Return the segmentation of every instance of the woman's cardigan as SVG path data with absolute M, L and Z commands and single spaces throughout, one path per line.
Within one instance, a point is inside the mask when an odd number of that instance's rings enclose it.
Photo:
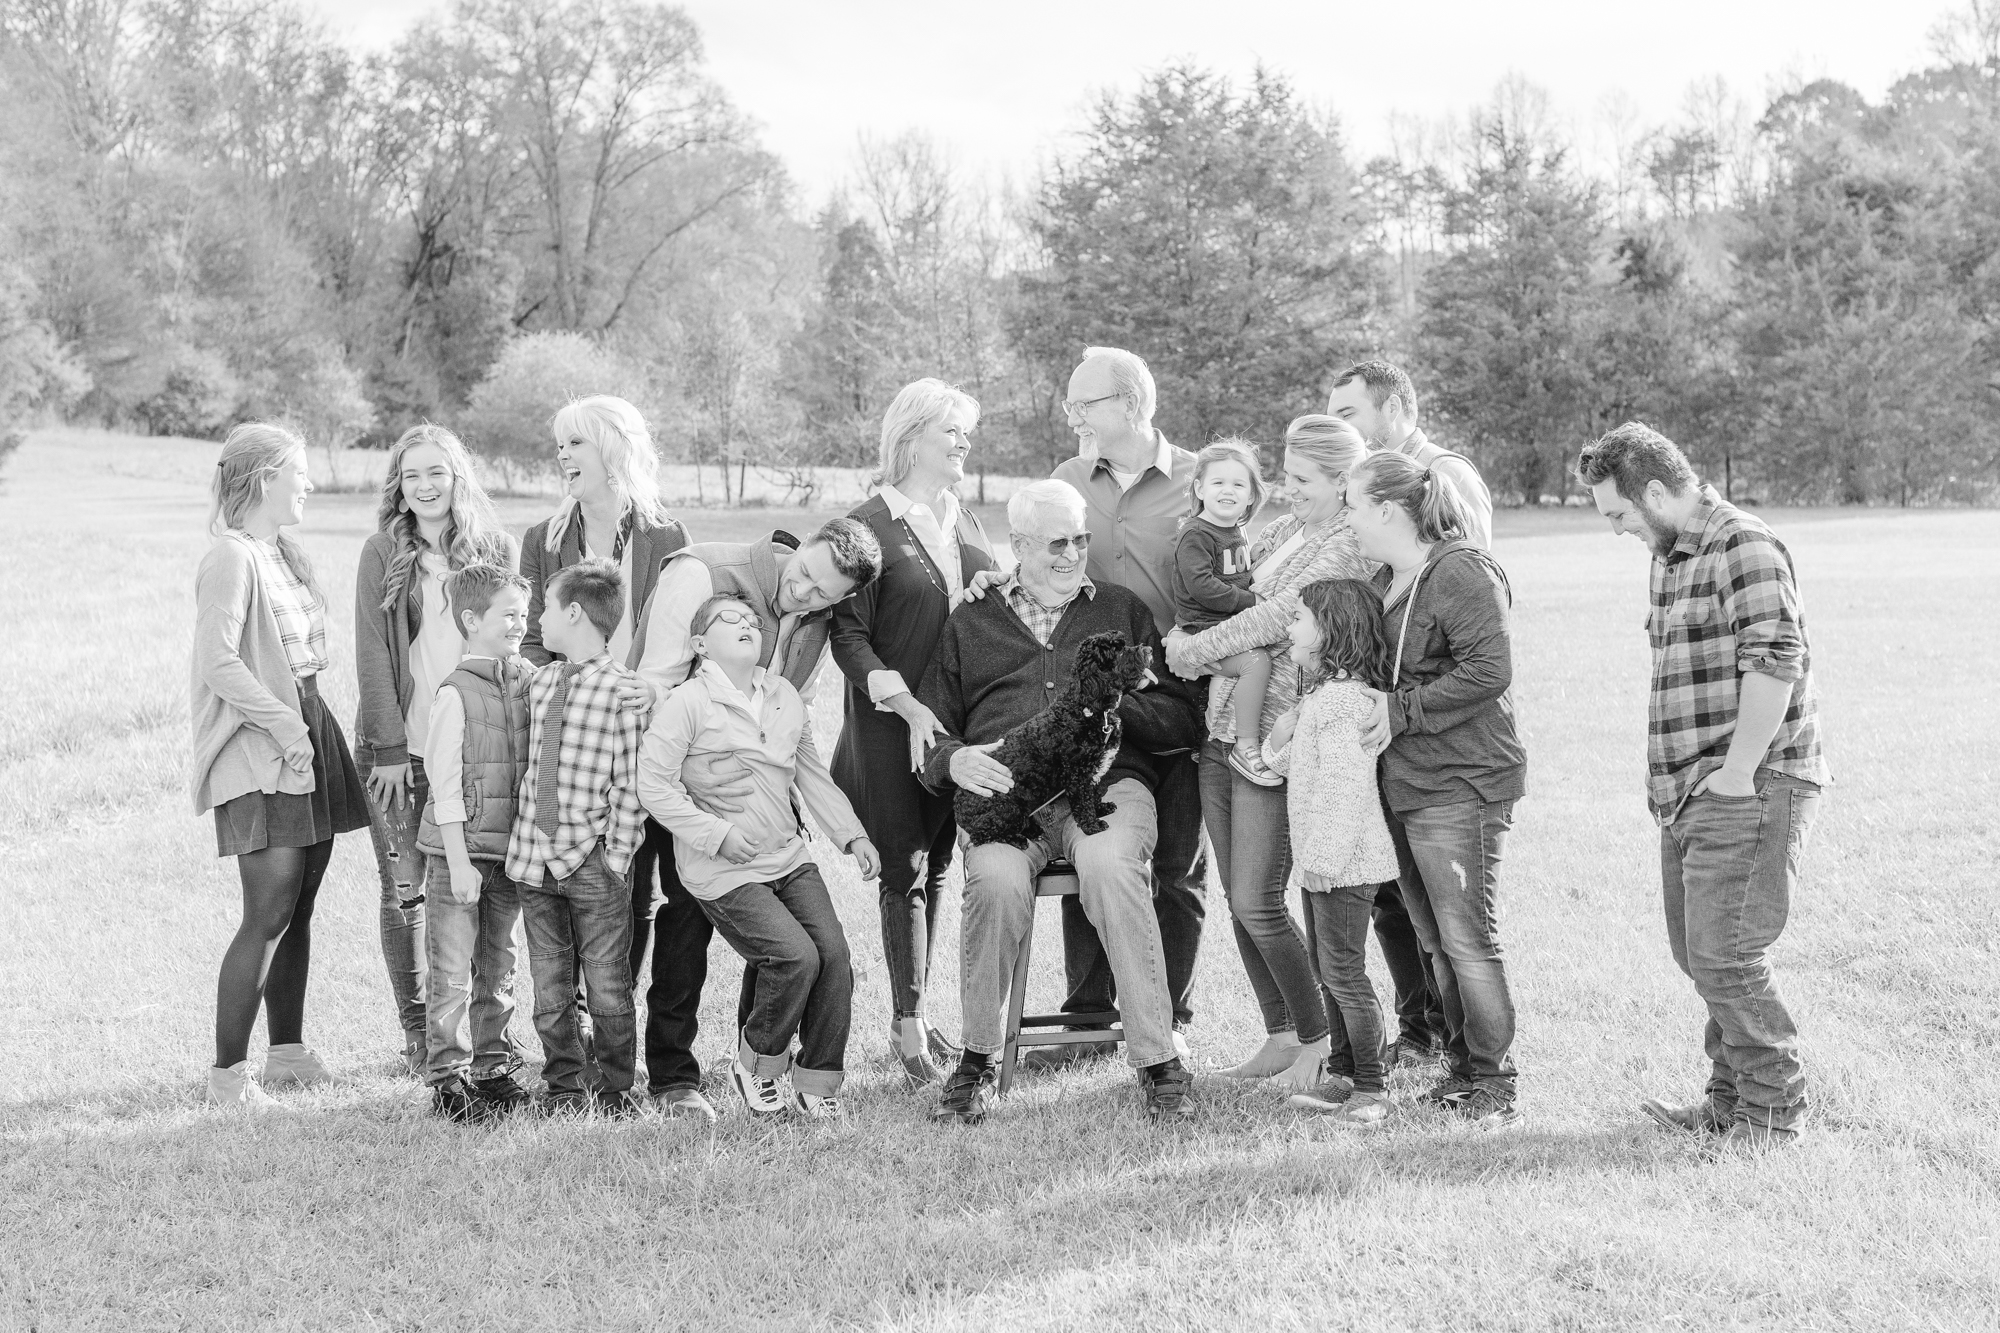
M 401 611 L 383 608 L 389 569 L 396 554 L 396 537 L 380 530 L 365 540 L 357 567 L 355 606 L 355 651 L 359 700 L 352 751 L 360 769 L 409 763 L 406 721 L 414 686 L 409 660 L 411 644 L 421 629 L 423 613 L 422 584 L 412 571 Z M 495 532 L 487 558 L 511 570 L 516 566 L 516 541 L 509 533 Z
M 199 565 L 196 590 L 196 621 L 191 658 L 190 712 L 192 727 L 190 790 L 197 815 L 249 792 L 308 794 L 315 789 L 314 775 L 285 765 L 285 749 L 308 736 L 295 680 L 274 613 L 259 576 L 256 554 L 243 538 L 227 534 L 215 542 Z
M 891 518 L 886 500 L 878 494 L 863 502 L 849 515 L 871 527 L 884 554 L 882 572 L 872 584 L 835 606 L 830 643 L 833 660 L 845 679 L 844 723 L 831 766 L 832 775 L 853 803 L 865 824 L 874 825 L 871 784 L 889 791 L 891 807 L 899 807 L 897 798 L 919 799 L 908 757 L 908 726 L 899 714 L 878 709 L 869 695 L 868 675 L 876 671 L 897 671 L 912 692 L 919 688 L 953 604 L 944 590 L 945 576 L 905 525 Z M 968 584 L 977 571 L 997 568 L 982 523 L 969 507 L 960 506 L 956 530 L 963 578 Z
M 579 523 L 568 523 L 556 552 L 547 550 L 548 519 L 529 527 L 522 540 L 519 570 L 530 586 L 529 624 L 520 649 L 522 655 L 538 667 L 556 659 L 542 643 L 540 625 L 548 578 L 583 558 Z M 680 521 L 670 518 L 656 527 L 636 518 L 630 538 L 633 576 L 627 596 L 633 643 L 625 666 L 635 666 L 643 650 L 647 604 L 667 558 L 689 544 L 688 532 Z
M 1183 641 L 1188 662 L 1204 666 L 1253 648 L 1272 648 L 1273 665 L 1258 735 L 1268 735 L 1277 718 L 1295 704 L 1298 686 L 1297 669 L 1281 646 L 1288 641 L 1288 629 L 1300 606 L 1299 589 L 1326 578 L 1368 579 L 1374 565 L 1361 556 L 1344 512 L 1306 532 L 1302 545 L 1287 558 L 1259 594 L 1259 604 Z M 1236 740 L 1233 697 L 1237 681 L 1229 676 L 1211 677 L 1208 716 L 1209 738 L 1226 743 Z M 1254 545 L 1250 559 L 1254 568 L 1304 525 L 1289 514 L 1269 524 Z

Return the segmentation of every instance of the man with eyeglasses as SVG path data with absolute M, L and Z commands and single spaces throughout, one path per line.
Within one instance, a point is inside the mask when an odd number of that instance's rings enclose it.
M 964 857 L 965 886 L 961 919 L 963 1056 L 947 1081 L 935 1118 L 974 1125 L 985 1117 L 1005 1039 L 1006 1007 L 1016 957 L 1034 922 L 1034 876 L 1053 858 L 1066 858 L 1078 871 L 1080 909 L 1095 929 L 1117 990 L 1128 1059 L 1138 1072 L 1153 1119 L 1190 1117 L 1192 1079 L 1175 1049 L 1169 964 L 1154 910 L 1150 867 L 1163 826 L 1156 811 L 1154 755 L 1194 747 L 1201 741 L 1202 713 L 1190 686 L 1169 675 L 1126 697 L 1120 707 L 1122 744 L 1106 773 L 1107 829 L 1085 836 L 1060 798 L 1037 813 L 1043 834 L 1024 849 L 1000 842 L 972 847 Z M 1016 570 L 983 597 L 957 607 L 948 619 L 918 694 L 945 731 L 925 761 L 921 779 L 932 791 L 994 795 L 1010 790 L 1014 776 L 991 753 L 1008 732 L 1048 707 L 1073 678 L 1078 647 L 1090 635 L 1116 630 L 1161 658 L 1161 641 L 1152 612 L 1136 593 L 1114 583 L 1096 584 L 1085 567 L 1096 544 L 1082 496 L 1069 483 L 1053 479 L 1024 486 L 1007 506 Z
M 1092 543 L 1087 568 L 1090 579 L 1127 588 L 1144 602 L 1161 636 L 1174 626 L 1173 570 L 1175 540 L 1190 508 L 1189 488 L 1196 455 L 1171 444 L 1152 423 L 1156 402 L 1156 382 L 1143 359 L 1119 348 L 1090 347 L 1072 373 L 1062 408 L 1079 445 L 1078 456 L 1059 465 L 1051 476 L 1070 484 L 1085 500 Z M 1197 734 L 1188 752 L 1152 755 L 1160 835 L 1153 862 L 1154 902 L 1174 1005 L 1177 1050 L 1187 1054 L 1182 1030 L 1192 1021 L 1191 987 L 1204 921 L 1207 870 L 1196 758 L 1203 737 Z M 1073 991 L 1062 1006 L 1064 1013 L 1109 1009 L 1115 997 L 1114 969 L 1078 903 L 1064 899 L 1066 972 Z M 1030 1056 L 1030 1066 L 1045 1067 L 1114 1050 L 1111 1045 L 1082 1044 L 1038 1049 Z
M 758 613 L 764 634 L 759 664 L 788 680 L 810 704 L 812 687 L 829 642 L 832 606 L 872 583 L 883 563 L 879 543 L 866 523 L 836 517 L 802 541 L 783 531 L 749 543 L 700 543 L 684 547 L 666 560 L 637 625 L 628 664 L 651 684 L 658 699 L 688 679 L 694 659 L 691 622 L 696 611 L 713 595 L 730 592 Z M 653 950 L 645 1041 L 648 1092 L 662 1113 L 712 1121 L 716 1114 L 699 1089 L 701 1068 L 692 1053 L 713 926 L 678 879 L 670 834 L 650 816 L 635 873 L 641 865 L 657 865 L 660 891 L 652 918 Z M 704 767 L 690 763 L 681 772 L 685 787 L 698 804 L 713 813 L 732 813 L 751 792 L 748 768 L 731 758 Z M 635 920 L 635 933 L 648 927 Z

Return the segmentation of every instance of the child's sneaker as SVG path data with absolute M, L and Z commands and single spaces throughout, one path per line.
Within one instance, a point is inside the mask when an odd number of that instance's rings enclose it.
M 467 1080 L 467 1084 L 471 1095 L 485 1105 L 493 1114 L 502 1115 L 510 1113 L 528 1104 L 532 1099 L 528 1091 L 505 1072 L 484 1078 Z
M 731 1074 L 733 1082 L 753 1117 L 767 1117 L 783 1114 L 788 1107 L 778 1080 L 758 1077 L 739 1061 L 732 1061 Z
M 1385 1093 L 1355 1092 L 1327 1115 L 1327 1120 L 1338 1127 L 1353 1129 L 1370 1129 L 1380 1127 L 1386 1120 L 1390 1112 L 1390 1101 Z
M 1274 788 L 1283 785 L 1284 779 L 1264 764 L 1261 754 L 1232 747 L 1229 753 L 1227 762 L 1232 771 L 1259 786 Z
M 279 1103 L 265 1093 L 247 1059 L 227 1068 L 213 1068 L 209 1071 L 207 1091 L 208 1101 L 225 1109 L 258 1113 L 281 1110 Z
M 799 1092 L 795 1088 L 792 1092 L 792 1106 L 795 1113 L 805 1119 L 819 1121 L 838 1121 L 844 1117 L 844 1110 L 837 1095 L 822 1096 Z
M 482 1122 L 490 1113 L 486 1104 L 474 1094 L 462 1076 L 454 1075 L 434 1086 L 431 1107 L 432 1114 L 456 1123 L 472 1124 Z
M 271 1046 L 263 1072 L 263 1082 L 270 1087 L 287 1086 L 337 1085 L 343 1083 L 326 1066 L 316 1052 L 299 1043 Z

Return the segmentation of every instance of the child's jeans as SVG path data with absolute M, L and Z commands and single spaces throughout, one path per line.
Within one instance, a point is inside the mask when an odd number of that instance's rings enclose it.
M 551 1093 L 585 1092 L 585 1038 L 579 1016 L 576 974 L 580 962 L 589 999 L 592 1023 L 591 1048 L 604 1094 L 620 1095 L 632 1087 L 635 1057 L 635 1020 L 629 954 L 632 929 L 631 892 L 627 876 L 609 871 L 601 842 L 566 880 L 546 872 L 540 885 L 521 885 L 521 903 L 535 996 L 535 1025 L 545 1053 L 544 1078 Z
M 754 993 L 739 1036 L 738 1059 L 758 1077 L 776 1079 L 789 1071 L 794 1091 L 820 1096 L 834 1096 L 844 1081 L 844 1054 L 849 1034 L 853 980 L 847 941 L 817 866 L 809 863 L 776 882 L 746 884 L 700 905 L 715 927 L 755 971 Z M 790 1047 L 795 1032 L 799 1039 L 798 1061 L 794 1066 Z
M 449 865 L 445 857 L 429 854 L 424 891 L 427 905 L 427 1083 L 435 1086 L 458 1074 L 482 1080 L 519 1069 L 523 1060 L 508 1031 L 515 1007 L 513 988 L 518 966 L 513 930 L 521 912 L 520 893 L 500 862 L 474 862 L 482 877 L 477 901 L 465 905 L 451 901 Z
M 1355 1092 L 1382 1092 L 1384 1085 L 1384 1029 L 1380 1005 L 1365 969 L 1367 938 L 1378 885 L 1338 886 L 1326 891 L 1302 890 L 1307 939 L 1317 966 L 1330 1020 L 1331 1045 L 1327 1065 L 1329 1072 L 1352 1078 Z
M 409 1037 L 420 1037 L 426 1032 L 425 1005 L 426 944 L 425 939 L 426 855 L 417 849 L 416 842 L 429 788 L 422 759 L 413 755 L 409 757 L 409 786 L 407 794 L 386 812 L 369 800 L 370 830 L 378 870 L 381 945 L 400 1024 Z

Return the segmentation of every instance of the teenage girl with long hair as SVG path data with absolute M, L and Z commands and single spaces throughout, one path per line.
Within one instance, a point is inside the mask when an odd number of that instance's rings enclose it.
M 237 858 L 243 898 L 243 919 L 223 958 L 218 983 L 214 1064 L 208 1079 L 209 1100 L 228 1107 L 259 1110 L 273 1106 L 246 1056 L 259 1007 L 266 1013 L 270 1048 L 261 1083 L 315 1083 L 332 1077 L 302 1036 L 314 903 L 337 834 L 367 825 L 367 798 L 345 738 L 319 694 L 318 677 L 328 666 L 323 596 L 304 553 L 283 530 L 299 522 L 311 490 L 304 440 L 283 426 L 246 422 L 226 438 L 211 483 L 210 530 L 217 538 L 198 568 L 191 682 L 191 790 L 197 814 L 214 810 L 219 855 Z
M 517 544 L 504 532 L 463 444 L 451 431 L 425 422 L 404 432 L 390 451 L 378 505 L 378 529 L 364 544 L 356 573 L 355 634 L 359 704 L 355 732 L 355 758 L 367 775 L 373 840 L 381 889 L 380 935 L 410 1073 L 421 1075 L 425 1049 L 423 857 L 416 849 L 417 832 L 429 789 L 422 750 L 436 688 L 457 665 L 464 646 L 447 609 L 444 587 L 448 575 L 476 562 L 514 569 Z

